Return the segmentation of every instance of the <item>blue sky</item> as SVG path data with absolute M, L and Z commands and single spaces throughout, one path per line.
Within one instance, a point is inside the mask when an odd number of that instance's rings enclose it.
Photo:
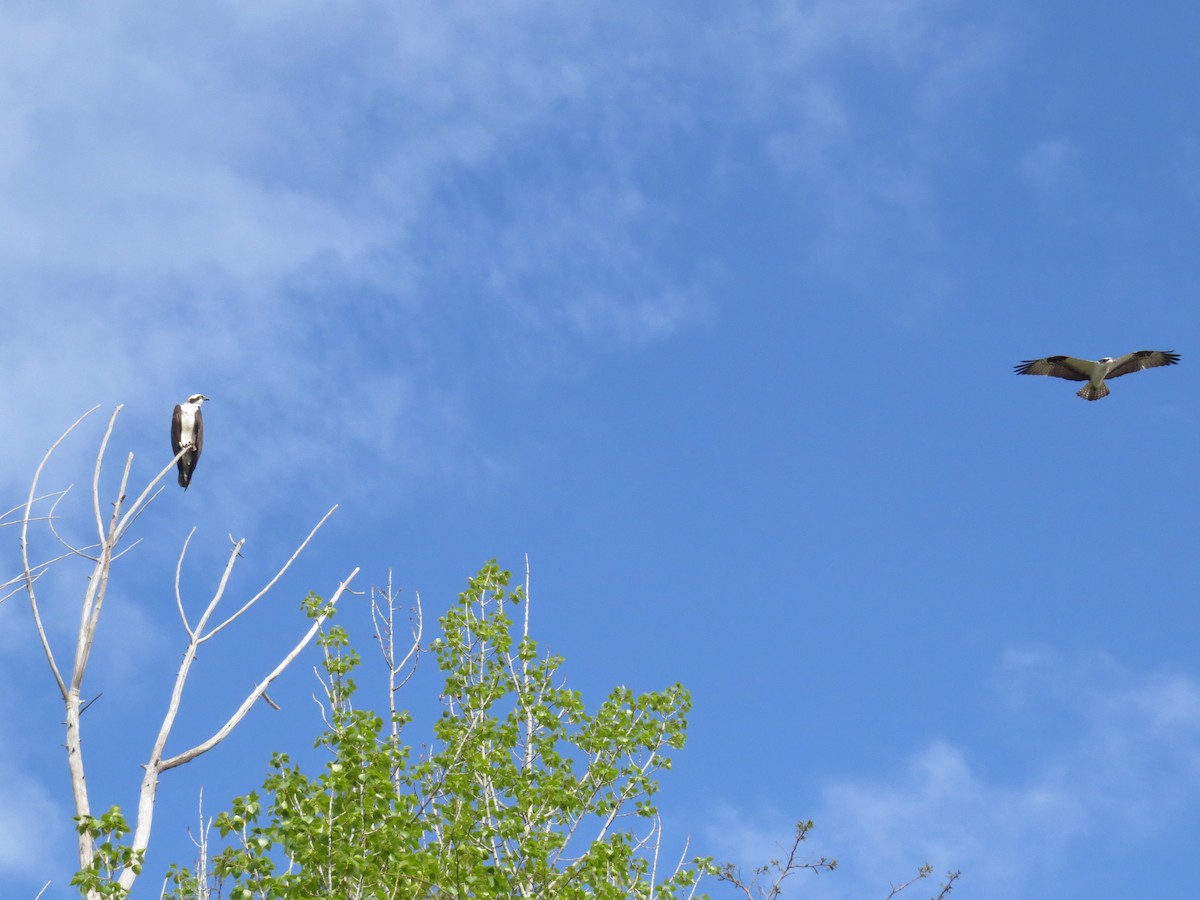
M 694 694 L 690 739 L 660 795 L 669 837 L 749 867 L 777 853 L 799 818 L 817 821 L 810 850 L 842 861 L 836 874 L 789 881 L 789 897 L 882 897 L 923 863 L 965 871 L 955 897 L 1181 896 L 1200 876 L 1190 837 L 1200 822 L 1200 619 L 1194 614 L 1196 495 L 1196 228 L 1200 203 L 1200 10 L 1180 2 L 1154 5 L 876 0 L 750 3 L 310 2 L 178 6 L 8 3 L 0 12 L 0 264 L 3 282 L 0 487 L 17 504 L 43 451 L 80 412 L 103 405 L 59 455 L 49 483 L 85 487 L 105 416 L 123 403 L 109 471 L 130 451 L 143 480 L 166 464 L 169 407 L 196 390 L 206 393 L 207 445 L 191 491 L 164 494 L 140 525 L 144 541 L 118 571 L 88 686 L 105 697 L 86 717 L 94 806 L 131 805 L 168 678 L 183 648 L 170 592 L 178 544 L 197 526 L 189 568 L 196 603 L 215 579 L 231 534 L 249 540 L 236 588 L 253 592 L 333 503 L 340 510 L 249 629 L 206 653 L 190 687 L 177 747 L 216 725 L 302 629 L 295 603 L 310 589 L 326 595 L 356 565 L 361 588 L 393 576 L 435 618 L 486 558 L 532 570 L 534 632 L 595 704 L 616 683 L 647 691 L 681 680 Z M 0 883 L 4 896 L 72 897 L 69 795 L 55 694 L 20 597 L 0 610 Z M 155 896 L 166 864 L 188 861 L 199 786 L 211 811 L 260 782 L 271 750 L 303 751 L 318 730 L 310 655 L 272 692 L 284 711 L 259 710 L 225 746 L 163 779 L 149 864 L 134 896 Z M 1085 404 L 1067 381 L 1013 377 L 1015 362 L 1060 353 L 1096 358 L 1146 348 L 1177 350 L 1183 365 L 1114 381 L 1110 399 Z M 78 595 L 65 568 L 55 580 L 56 640 L 68 642 Z M 429 715 L 437 686 L 417 678 L 400 703 Z M 368 620 L 361 602 L 342 614 L 366 648 Z M 3 529 L 7 567 L 16 565 L 16 534 Z

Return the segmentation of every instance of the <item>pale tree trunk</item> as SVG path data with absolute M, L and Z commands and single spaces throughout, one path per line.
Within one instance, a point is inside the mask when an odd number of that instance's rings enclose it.
M 36 631 L 65 708 L 65 744 L 76 817 L 92 818 L 81 733 L 81 716 L 87 705 L 83 700 L 83 683 L 114 562 L 133 546 L 118 550 L 130 527 L 162 490 L 162 482 L 175 466 L 178 456 L 168 463 L 127 508 L 125 504 L 133 456 L 128 455 L 110 517 L 103 516 L 99 485 L 102 466 L 121 406 L 111 416 L 96 457 L 92 482 L 92 507 L 98 538 L 95 544 L 79 548 L 66 541 L 55 526 L 57 507 L 68 491 L 39 496 L 37 492 L 42 473 L 57 448 L 96 407 L 72 424 L 44 455 L 34 475 L 25 505 L 13 511 L 20 517 L 0 524 L 19 525 L 23 574 L 1 586 L 25 591 L 30 602 Z M 137 815 L 131 846 L 135 859 L 142 859 L 150 839 L 158 781 L 163 772 L 186 763 L 214 748 L 238 725 L 260 698 L 265 698 L 268 687 L 313 640 L 359 571 L 356 567 L 338 587 L 288 653 L 248 693 L 222 726 L 201 742 L 179 753 L 166 755 L 167 743 L 180 711 L 184 686 L 200 646 L 236 621 L 268 593 L 301 554 L 337 506 L 329 510 L 263 588 L 217 625 L 210 624 L 224 595 L 245 540 L 233 542 L 219 585 L 194 625 L 188 619 L 180 587 L 180 573 L 194 529 L 182 547 L 176 568 L 175 593 L 180 620 L 187 640 L 182 661 L 175 674 L 173 688 L 141 777 Z M 42 619 L 37 588 L 38 580 L 57 563 L 70 558 L 82 558 L 93 564 L 82 595 L 79 625 L 69 679 L 63 675 Z M 31 560 L 30 525 L 42 521 L 63 551 L 43 562 Z M 94 837 L 81 828 L 78 840 L 79 870 L 92 868 L 97 855 Z M 132 865 L 123 867 L 117 879 L 122 888 L 129 890 L 139 874 Z M 53 501 L 47 515 L 34 515 L 35 505 Z M 89 900 L 99 897 L 95 891 L 87 893 Z

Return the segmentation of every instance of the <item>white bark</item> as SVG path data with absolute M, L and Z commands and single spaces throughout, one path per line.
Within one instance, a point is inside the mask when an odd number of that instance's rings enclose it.
M 121 405 L 111 415 L 96 457 L 92 483 L 92 507 L 98 539 L 95 545 L 78 549 L 64 540 L 54 526 L 57 508 L 66 491 L 38 496 L 38 487 L 43 471 L 59 446 L 97 406 L 74 422 L 46 452 L 35 472 L 21 518 L 1 525 L 20 525 L 22 575 L 0 586 L 0 590 L 18 583 L 29 598 L 36 631 L 65 707 L 66 749 L 76 816 L 92 816 L 81 735 L 82 689 L 114 562 L 133 546 L 121 548 L 122 540 L 138 517 L 161 492 L 163 479 L 174 469 L 178 456 L 170 461 L 126 508 L 126 501 L 133 456 L 128 455 L 110 516 L 103 516 L 99 477 Z M 166 747 L 182 705 L 183 690 L 199 647 L 238 619 L 271 590 L 335 510 L 337 505 L 330 509 L 264 587 L 218 625 L 207 627 L 225 593 L 244 540 L 235 542 L 217 588 L 194 627 L 189 623 L 179 585 L 179 573 L 192 535 L 181 548 L 176 577 L 176 599 L 187 643 L 171 694 L 142 775 L 137 814 L 131 845 L 134 852 L 143 853 L 149 845 L 158 781 L 163 772 L 186 763 L 214 748 L 241 722 L 268 687 L 312 641 L 359 571 L 355 568 L 326 603 L 325 612 L 313 620 L 288 653 L 255 686 L 220 727 L 205 740 L 181 752 L 166 756 Z M 41 617 L 37 584 L 42 575 L 56 563 L 71 557 L 89 561 L 92 567 L 83 593 L 73 658 L 67 675 L 61 667 Z M 33 562 L 30 549 L 30 525 L 46 520 L 50 532 L 66 551 L 42 562 Z M 79 868 L 88 869 L 95 857 L 94 839 L 86 831 L 78 837 Z M 119 884 L 129 890 L 138 875 L 131 867 L 120 872 Z M 51 497 L 56 498 L 48 516 L 34 516 L 35 506 Z

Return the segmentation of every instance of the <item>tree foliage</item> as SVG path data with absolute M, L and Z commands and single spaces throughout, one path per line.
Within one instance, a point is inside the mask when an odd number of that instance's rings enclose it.
M 527 607 L 523 588 L 509 589 L 510 574 L 491 561 L 471 580 L 455 606 L 440 619 L 442 633 L 430 646 L 444 678 L 443 711 L 433 728 L 434 743 L 419 755 L 401 737 L 410 717 L 394 711 L 390 723 L 371 710 L 354 708 L 354 673 L 360 661 L 341 626 L 329 625 L 319 640 L 324 651 L 327 727 L 316 743 L 329 754 L 320 774 L 308 775 L 284 753 L 274 755 L 262 790 L 239 798 L 214 823 L 226 846 L 192 870 L 172 868 L 167 898 L 291 898 L 572 897 L 633 898 L 693 896 L 700 876 L 718 871 L 707 858 L 659 869 L 661 828 L 654 803 L 658 773 L 670 767 L 671 753 L 684 745 L 690 696 L 680 684 L 644 695 L 617 686 L 594 712 L 588 712 L 579 693 L 560 684 L 560 657 L 539 654 L 525 618 L 519 636 L 509 609 Z
M 171 755 L 166 752 L 197 650 L 243 616 L 279 581 L 333 511 L 328 512 L 265 586 L 224 619 L 212 624 L 245 541 L 234 542 L 217 589 L 197 617 L 182 595 L 179 576 L 191 537 L 184 543 L 177 566 L 175 596 L 186 645 L 168 703 L 142 772 L 136 819 L 129 823 L 118 806 L 94 816 L 86 777 L 81 730 L 84 679 L 114 563 L 129 549 L 121 541 L 156 494 L 174 459 L 127 505 L 133 457 L 128 455 L 108 519 L 100 494 L 101 472 L 118 413 L 116 407 L 97 453 L 91 492 L 97 543 L 81 548 L 66 542 L 56 519 L 66 490 L 39 496 L 38 483 L 52 454 L 88 414 L 69 427 L 42 457 L 24 504 L 0 516 L 0 525 L 19 529 L 22 573 L 0 586 L 0 604 L 17 590 L 27 593 L 37 634 L 66 709 L 66 742 L 80 863 L 72 882 L 88 900 L 126 897 L 144 868 L 161 774 L 213 750 L 240 723 L 271 685 L 317 635 L 323 654 L 326 729 L 315 744 L 328 755 L 320 774 L 308 775 L 284 753 L 274 754 L 263 790 L 238 798 L 213 822 L 224 844 L 215 855 L 209 852 L 210 828 L 202 824 L 196 872 L 173 865 L 161 895 L 172 900 L 335 898 L 532 897 L 672 898 L 693 896 L 706 874 L 753 899 L 780 896 L 782 883 L 796 872 L 833 870 L 832 858 L 806 862 L 798 854 L 812 823 L 800 823 L 790 853 L 744 877 L 735 866 L 717 866 L 707 856 L 660 866 L 662 828 L 654 803 L 659 776 L 685 741 L 691 698 L 681 684 L 643 695 L 617 686 L 592 713 L 560 679 L 561 657 L 540 654 L 530 634 L 527 590 L 509 588 L 511 574 L 488 562 L 440 621 L 442 634 L 429 647 L 444 678 L 442 716 L 433 724 L 433 742 L 418 754 L 402 737 L 411 717 L 397 709 L 395 700 L 421 644 L 420 604 L 407 654 L 394 641 L 395 594 L 390 589 L 371 607 L 388 677 L 386 715 L 354 706 L 359 658 L 332 613 L 358 571 L 354 569 L 327 601 L 311 594 L 305 603 L 311 626 L 220 726 L 201 742 Z M 47 572 L 69 560 L 83 561 L 88 570 L 72 664 L 66 669 L 43 624 L 38 584 Z M 33 527 L 42 523 L 60 547 L 54 554 L 35 556 Z M 932 873 L 925 865 L 915 878 L 892 889 L 891 897 Z M 941 887 L 940 900 L 960 877 L 954 871 Z

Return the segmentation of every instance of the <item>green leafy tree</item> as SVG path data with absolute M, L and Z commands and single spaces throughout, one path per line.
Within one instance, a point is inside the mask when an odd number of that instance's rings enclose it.
M 409 717 L 393 710 L 390 723 L 373 711 L 354 708 L 354 672 L 360 661 L 341 626 L 330 625 L 319 639 L 325 653 L 327 728 L 316 743 L 330 754 L 322 773 L 309 777 L 284 754 L 275 754 L 262 790 L 237 799 L 214 822 L 226 845 L 220 853 L 200 861 L 197 872 L 173 867 L 167 898 L 313 898 L 545 897 L 660 898 L 691 897 L 702 874 L 720 874 L 707 858 L 659 868 L 661 828 L 654 802 L 658 773 L 670 767 L 670 753 L 684 745 L 690 697 L 681 685 L 642 695 L 619 686 L 590 714 L 577 692 L 563 687 L 557 673 L 562 658 L 540 654 L 529 632 L 525 590 L 509 590 L 510 574 L 491 561 L 479 573 L 440 622 L 442 634 L 431 645 L 444 678 L 444 711 L 433 727 L 435 741 L 426 754 L 417 755 L 400 737 Z M 509 609 L 525 609 L 519 638 Z M 310 615 L 325 612 L 314 602 Z
M 197 651 L 244 615 L 274 587 L 333 511 L 328 512 L 268 583 L 220 622 L 215 615 L 245 541 L 234 542 L 218 587 L 198 615 L 181 593 L 179 575 L 191 537 L 180 552 L 174 593 L 185 641 L 172 692 L 140 778 L 136 817 L 128 821 L 118 806 L 96 816 L 87 784 L 81 730 L 85 677 L 114 563 L 129 549 L 121 544 L 176 462 L 172 459 L 128 505 L 133 456 L 128 455 L 108 520 L 102 516 L 101 469 L 121 406 L 110 418 L 96 458 L 91 497 L 98 542 L 85 548 L 66 544 L 56 511 L 67 492 L 39 495 L 39 479 L 55 451 L 88 414 L 76 421 L 49 449 L 37 467 L 26 503 L 0 516 L 0 527 L 17 526 L 22 573 L 0 586 L 0 603 L 20 590 L 29 600 L 36 633 L 65 706 L 66 745 L 80 864 L 72 882 L 88 900 L 127 897 L 145 864 L 160 776 L 216 748 L 260 700 L 274 706 L 266 691 L 316 635 L 324 654 L 327 728 L 316 744 L 330 754 L 322 773 L 310 778 L 284 754 L 275 754 L 262 792 L 237 799 L 214 823 L 226 844 L 216 856 L 209 853 L 209 829 L 201 827 L 197 872 L 173 866 L 162 896 L 190 900 L 271 898 L 580 897 L 692 897 L 705 874 L 753 899 L 780 896 L 780 885 L 795 872 L 832 870 L 834 860 L 803 861 L 797 854 L 812 823 L 800 823 L 790 853 L 745 877 L 733 866 L 719 867 L 703 856 L 659 867 L 662 831 L 654 801 L 660 772 L 670 768 L 671 753 L 684 745 L 691 696 L 680 684 L 647 695 L 616 687 L 593 713 L 557 677 L 562 658 L 540 654 L 530 634 L 527 591 L 509 588 L 510 574 L 489 562 L 440 622 L 443 632 L 430 647 L 446 680 L 431 749 L 416 755 L 401 737 L 410 717 L 396 709 L 396 695 L 420 646 L 420 603 L 411 645 L 401 660 L 393 639 L 396 596 L 390 589 L 373 606 L 380 645 L 389 671 L 387 715 L 354 707 L 357 655 L 330 617 L 358 570 L 352 571 L 328 601 L 309 596 L 310 627 L 213 733 L 196 745 L 166 752 Z M 41 578 L 52 568 L 73 560 L 85 564 L 79 629 L 69 669 L 42 622 Z M 62 552 L 35 554 L 35 525 L 43 523 Z M 889 896 L 930 875 L 927 865 Z M 950 872 L 939 897 L 949 893 L 959 874 Z M 508 613 L 512 608 L 524 612 L 519 627 Z

